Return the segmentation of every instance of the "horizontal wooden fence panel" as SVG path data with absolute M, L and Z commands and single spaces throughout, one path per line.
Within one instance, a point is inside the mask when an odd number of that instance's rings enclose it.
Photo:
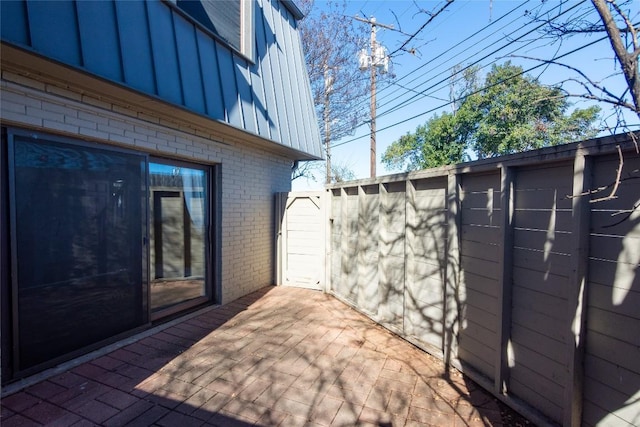
M 640 179 L 640 157 L 632 140 L 622 135 L 476 163 L 341 184 L 329 188 L 330 208 L 331 292 L 425 350 L 454 364 L 498 397 L 542 425 L 640 426 Z M 624 166 L 615 196 L 595 202 L 612 191 L 620 164 L 618 144 L 624 153 Z
M 459 343 L 458 356 L 462 363 L 469 364 L 488 377 L 493 377 L 493 368 L 495 356 L 497 299 L 499 250 L 499 232 L 501 224 L 500 187 L 500 173 L 467 175 L 462 176 L 461 207 L 461 236 L 460 253 L 461 267 L 459 299 L 462 303 L 459 330 Z
M 621 175 L 622 179 L 614 199 L 593 203 L 589 253 L 589 276 L 587 321 L 584 420 L 586 425 L 640 425 L 640 273 L 640 172 L 640 155 L 625 156 Z M 605 187 L 605 191 L 592 195 L 592 199 L 608 195 L 619 165 L 618 155 L 598 157 L 593 169 L 594 188 Z

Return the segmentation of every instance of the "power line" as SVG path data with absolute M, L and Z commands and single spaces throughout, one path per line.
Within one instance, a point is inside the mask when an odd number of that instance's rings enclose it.
M 456 45 L 459 49 L 466 42 L 470 41 L 475 36 L 480 34 L 489 28 L 495 25 L 503 19 L 513 13 L 518 9 L 525 6 L 530 0 L 526 0 L 525 2 L 521 3 L 494 21 L 486 25 L 471 36 L 467 38 L 462 42 Z M 431 62 L 426 62 L 397 80 L 398 82 L 403 80 L 420 70 L 431 64 Z M 481 43 L 491 36 L 495 35 L 498 31 L 515 22 L 519 17 L 516 18 L 504 26 L 491 33 L 480 40 L 473 43 L 476 44 Z M 452 51 L 452 49 L 450 49 L 433 56 L 437 58 L 441 58 Z M 445 60 L 435 67 L 437 68 L 454 58 L 462 54 L 464 52 L 460 52 L 450 59 Z M 415 78 L 409 82 L 414 82 L 417 78 Z M 433 67 L 428 71 L 433 71 Z M 428 73 L 425 73 L 420 76 L 423 76 Z M 381 92 L 385 90 L 381 88 Z
M 392 124 L 378 130 L 380 132 L 394 127 L 438 110 L 452 104 L 455 101 L 450 101 L 443 104 Z M 503 80 L 497 82 L 491 85 L 483 87 L 467 95 L 468 96 L 476 94 L 524 74 L 546 65 L 544 62 L 534 66 Z M 551 60 L 555 61 L 598 43 L 607 39 L 607 35 L 603 37 L 593 41 L 556 57 Z M 346 141 L 337 144 L 333 144 L 333 148 L 338 147 L 363 138 L 363 136 L 359 137 L 356 137 Z
M 456 74 L 461 74 L 461 73 L 500 51 L 509 46 L 514 42 L 520 40 L 526 36 L 538 30 L 547 24 L 543 23 L 536 27 L 517 37 L 511 40 L 464 67 L 459 70 Z M 416 101 L 419 96 L 443 83 L 448 81 L 453 76 L 446 76 L 417 94 L 411 96 L 408 100 L 404 100 L 402 104 L 398 104 L 384 112 L 380 113 L 379 117 L 393 112 L 407 105 L 407 103 L 412 103 Z M 582 4 L 583 3 L 579 3 L 555 16 L 553 19 L 556 19 Z M 478 54 L 478 53 L 468 56 L 465 60 L 472 58 Z M 432 78 L 435 78 L 444 74 L 445 70 Z M 395 97 L 392 101 L 399 99 L 404 95 L 400 95 Z M 535 40 L 531 40 L 527 45 L 535 42 Z M 512 53 L 521 48 L 519 47 L 511 52 Z M 427 80 L 423 84 L 427 83 L 431 80 Z

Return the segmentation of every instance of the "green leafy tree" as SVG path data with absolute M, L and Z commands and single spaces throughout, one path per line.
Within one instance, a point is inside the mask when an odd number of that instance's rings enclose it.
M 465 145 L 457 133 L 455 115 L 446 112 L 439 116 L 433 116 L 426 124 L 418 126 L 415 132 L 403 135 L 386 150 L 382 158 L 383 163 L 390 169 L 397 169 L 416 170 L 463 162 Z
M 531 76 L 524 75 L 522 68 L 508 62 L 502 65 L 494 65 L 486 78 L 481 90 L 475 90 L 475 84 L 463 83 L 463 87 L 473 88 L 464 92 L 458 108 L 453 114 L 446 113 L 433 117 L 424 125 L 419 126 L 414 133 L 405 135 L 391 144 L 385 152 L 382 160 L 389 169 L 403 169 L 412 170 L 456 163 L 464 160 L 465 151 L 473 151 L 478 158 L 486 158 L 565 143 L 595 136 L 598 130 L 593 126 L 600 110 L 597 106 L 575 110 L 567 115 L 570 105 L 560 89 L 543 85 Z M 475 82 L 476 76 L 472 73 L 464 78 Z

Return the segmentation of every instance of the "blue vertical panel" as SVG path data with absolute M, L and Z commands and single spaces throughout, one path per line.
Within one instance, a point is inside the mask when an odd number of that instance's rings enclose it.
M 304 123 L 302 129 L 307 147 L 307 152 L 315 155 L 322 156 L 322 147 L 320 144 L 321 139 L 318 124 L 313 98 L 311 92 L 311 86 L 309 80 L 300 37 L 292 18 L 290 18 L 292 23 L 290 29 L 292 39 L 291 46 L 291 51 L 294 56 L 297 65 L 298 85 L 298 92 L 301 105 L 301 111 Z
M 122 64 L 125 83 L 131 87 L 150 94 L 157 94 L 151 54 L 151 47 L 146 9 L 144 2 L 130 1 L 115 1 L 117 21 L 121 46 Z
M 29 45 L 30 41 L 29 34 L 29 28 L 26 13 L 26 3 L 22 1 L 0 1 L 0 32 L 1 38 L 15 43 L 19 43 L 25 45 Z
M 27 3 L 29 21 L 30 35 L 33 49 L 47 56 L 71 65 L 82 66 L 81 52 L 77 20 L 76 16 L 75 3 L 68 0 L 58 1 L 39 1 Z
M 210 117 L 220 120 L 226 120 L 221 85 L 221 81 L 215 46 L 215 41 L 209 36 L 205 34 L 200 30 L 196 30 L 197 44 L 200 60 L 201 73 L 203 82 L 204 98 L 206 106 L 206 114 Z
M 202 78 L 200 73 L 199 54 L 196 39 L 195 26 L 176 13 L 172 11 L 176 37 L 176 43 L 178 47 L 178 53 L 180 72 L 185 105 L 189 108 L 199 113 L 204 114 L 206 113 L 203 91 Z
M 278 115 L 279 121 L 277 125 L 281 135 L 281 143 L 286 146 L 297 148 L 294 144 L 291 123 L 287 106 L 290 101 L 285 98 L 285 91 L 283 79 L 283 75 L 280 68 L 279 53 L 285 47 L 276 35 L 281 34 L 281 32 L 275 24 L 276 19 L 274 18 L 273 3 L 266 4 L 263 9 L 265 20 L 265 32 L 268 62 L 271 64 L 272 80 L 274 87 L 274 94 L 277 101 Z
M 229 49 L 216 42 L 216 51 L 218 56 L 218 60 L 224 105 L 228 122 L 237 127 L 242 128 L 243 126 L 241 107 L 240 107 L 233 60 L 231 52 Z
M 257 133 L 263 137 L 270 139 L 271 137 L 270 127 L 267 120 L 267 116 L 264 91 L 262 81 L 262 75 L 259 63 L 249 67 L 248 73 L 250 77 L 250 86 L 252 90 L 253 98 L 253 110 L 257 124 Z
M 289 147 L 301 150 L 299 130 L 300 124 L 297 115 L 297 104 L 294 100 L 294 96 L 291 85 L 292 71 L 289 67 L 293 65 L 288 62 L 287 54 L 289 49 L 289 44 L 286 35 L 286 26 L 290 25 L 285 20 L 281 13 L 287 14 L 286 10 L 282 12 L 278 2 L 273 2 L 273 18 L 274 30 L 277 36 L 278 47 L 275 51 L 276 59 L 279 64 L 279 73 L 276 74 L 276 80 L 280 80 L 283 90 L 285 103 L 284 108 L 287 114 L 288 127 L 290 135 Z
M 110 1 L 80 1 L 76 3 L 80 35 L 82 42 L 81 46 L 84 65 L 87 69 L 100 75 L 118 81 L 122 81 L 122 75 L 121 60 L 114 3 Z
M 253 108 L 253 101 L 251 85 L 249 74 L 247 67 L 247 61 L 243 59 L 239 59 L 236 55 L 233 55 L 234 66 L 238 91 L 244 122 L 244 129 L 248 131 L 256 133 L 256 120 Z
M 172 18 L 172 12 L 169 6 L 161 2 L 146 2 L 151 40 L 152 55 L 154 64 L 158 95 L 168 101 L 178 104 L 183 104 L 180 73 L 175 41 L 175 33 Z
M 269 59 L 266 31 L 273 32 L 266 21 L 264 9 L 263 0 L 258 0 L 256 11 L 255 29 L 256 33 L 256 45 L 257 62 L 259 65 L 259 76 L 262 82 L 264 91 L 263 106 L 267 122 L 269 127 L 269 138 L 280 143 L 281 141 L 280 133 L 277 124 L 279 122 L 277 104 L 274 93 L 273 75 Z
M 289 75 L 289 81 L 293 96 L 293 99 L 297 100 L 297 104 L 294 109 L 296 120 L 296 127 L 299 140 L 298 144 L 301 149 L 306 152 L 314 152 L 309 148 L 310 143 L 308 133 L 311 126 L 317 126 L 317 123 L 309 123 L 306 119 L 305 111 L 307 107 L 303 75 L 306 71 L 304 68 L 304 63 L 300 63 L 298 48 L 298 37 L 295 29 L 295 22 L 288 10 L 282 10 L 283 16 L 283 30 L 287 44 L 286 50 Z

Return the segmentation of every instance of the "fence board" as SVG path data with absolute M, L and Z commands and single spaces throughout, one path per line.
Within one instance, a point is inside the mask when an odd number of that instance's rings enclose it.
M 632 372 L 640 373 L 640 365 L 638 362 L 640 359 L 640 347 L 635 346 L 602 334 L 591 329 L 588 329 L 586 344 L 588 354 L 608 360 Z
M 489 210 L 481 208 L 469 208 L 463 205 L 462 212 L 462 225 L 478 225 L 487 226 L 500 227 L 501 223 L 501 210 Z
M 514 285 L 513 302 L 513 306 L 524 311 L 524 313 L 533 312 L 543 314 L 560 322 L 567 321 L 566 300 L 561 298 L 520 287 Z M 554 329 L 559 327 L 556 325 Z
M 590 257 L 628 264 L 636 268 L 640 265 L 640 238 L 626 236 L 626 237 L 609 236 L 591 235 L 591 244 Z
M 553 213 L 548 209 L 516 209 L 514 226 L 520 229 L 543 230 L 570 231 L 573 223 L 573 219 L 571 210 L 562 210 L 556 209 Z
M 472 334 L 465 331 L 467 330 L 461 330 L 459 333 L 458 348 L 458 357 L 463 361 L 467 362 L 486 375 L 492 378 L 494 374 L 494 360 L 495 350 L 491 347 L 480 341 Z
M 542 250 L 546 253 L 569 254 L 571 250 L 571 243 L 570 238 L 571 234 L 567 232 L 548 230 L 531 230 L 515 228 L 514 233 L 514 246 L 524 248 L 532 248 Z
M 594 403 L 605 411 L 605 418 L 608 418 L 615 422 L 615 425 L 623 425 L 627 422 L 629 425 L 638 426 L 640 422 L 640 414 L 637 409 L 637 406 L 631 402 L 627 402 L 628 394 L 621 393 L 603 383 L 596 381 L 589 377 L 585 378 L 585 387 L 587 391 L 584 397 L 587 402 Z
M 500 244 L 499 237 L 499 227 L 488 226 L 462 225 L 462 239 L 464 240 L 473 241 L 490 244 Z
M 519 286 L 531 290 L 566 299 L 568 295 L 568 279 L 565 277 L 556 275 L 552 273 L 537 271 L 515 266 L 513 272 L 514 282 Z
M 525 373 L 521 374 L 519 378 L 512 378 L 510 385 L 510 389 L 512 394 L 534 406 L 546 416 L 554 420 L 558 420 L 562 418 L 563 410 L 559 403 L 562 402 L 563 392 L 562 388 L 554 387 L 552 382 L 532 371 L 522 369 Z
M 460 273 L 461 281 L 461 289 L 465 287 L 476 291 L 493 297 L 497 297 L 497 280 L 480 276 L 468 271 L 463 271 Z
M 569 256 L 563 254 L 551 253 L 546 253 L 541 250 L 533 250 L 526 248 L 521 248 L 517 247 L 513 249 L 513 263 L 514 267 L 520 267 L 542 272 L 549 273 L 553 272 L 557 275 L 566 277 L 570 274 Z

